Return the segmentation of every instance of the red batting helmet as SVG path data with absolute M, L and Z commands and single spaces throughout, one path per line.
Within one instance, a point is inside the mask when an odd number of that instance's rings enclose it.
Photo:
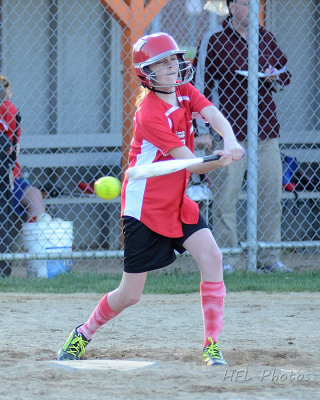
M 165 84 L 157 82 L 155 74 L 148 68 L 150 65 L 162 59 L 173 55 L 177 55 L 179 66 L 179 79 L 175 85 L 178 86 L 190 81 L 193 76 L 193 68 L 190 62 L 185 60 L 184 57 L 185 50 L 180 50 L 174 39 L 168 34 L 160 32 L 145 36 L 139 39 L 133 46 L 132 59 L 135 72 L 137 76 L 143 84 L 149 88 L 154 88 L 165 87 Z

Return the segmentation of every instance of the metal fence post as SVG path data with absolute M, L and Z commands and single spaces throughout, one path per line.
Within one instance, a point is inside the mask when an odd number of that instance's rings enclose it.
M 248 244 L 247 271 L 255 271 L 257 259 L 257 148 L 258 122 L 258 54 L 259 32 L 259 0 L 250 1 L 249 16 L 248 58 L 248 70 L 249 74 L 248 79 L 248 146 L 247 157 L 248 161 L 247 178 L 247 240 Z

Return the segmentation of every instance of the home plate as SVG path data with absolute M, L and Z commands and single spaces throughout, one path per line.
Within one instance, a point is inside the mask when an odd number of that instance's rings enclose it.
M 159 363 L 155 361 L 141 360 L 80 360 L 68 360 L 66 361 L 48 361 L 52 364 L 57 367 L 67 368 L 73 370 L 110 370 L 127 371 L 131 371 L 143 368 L 154 366 Z

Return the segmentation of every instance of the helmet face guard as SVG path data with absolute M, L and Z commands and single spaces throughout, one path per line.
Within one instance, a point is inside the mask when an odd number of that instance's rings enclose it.
M 158 88 L 162 88 L 170 86 L 179 86 L 190 81 L 193 76 L 193 68 L 190 62 L 185 60 L 183 56 L 177 53 L 178 73 L 177 81 L 174 83 L 165 82 L 161 82 L 157 79 L 161 76 L 169 75 L 161 72 L 161 69 L 154 71 L 151 70 L 148 65 L 141 68 L 145 76 L 143 83 L 148 87 Z M 160 60 L 167 57 L 168 56 L 163 56 Z M 169 56 L 174 54 L 172 52 Z
M 193 76 L 193 68 L 190 62 L 184 59 L 185 50 L 180 50 L 178 46 L 172 37 L 165 33 L 157 33 L 145 36 L 138 40 L 133 47 L 132 59 L 135 72 L 142 84 L 150 89 L 155 88 L 162 88 L 175 86 L 179 86 L 190 81 Z M 171 56 L 176 54 L 178 63 L 178 80 L 174 83 L 170 82 L 166 83 L 157 81 L 157 77 L 166 75 L 165 73 L 161 74 L 161 69 L 156 71 L 152 71 L 149 66 L 163 59 Z

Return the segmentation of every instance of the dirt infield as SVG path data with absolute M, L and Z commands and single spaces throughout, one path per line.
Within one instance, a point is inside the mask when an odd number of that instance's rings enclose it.
M 68 295 L 0 293 L 1 304 L 0 399 L 31 399 L 66 399 L 89 400 L 102 399 L 167 400 L 172 399 L 265 400 L 303 400 L 320 398 L 320 365 L 319 322 L 320 293 L 269 294 L 244 292 L 228 294 L 226 298 L 224 329 L 220 341 L 224 354 L 229 363 L 228 367 L 208 367 L 201 364 L 202 330 L 202 319 L 198 294 L 178 295 L 144 295 L 140 303 L 123 313 L 99 331 L 88 348 L 86 359 L 100 359 L 158 360 L 158 366 L 132 371 L 70 370 L 54 367 L 47 361 L 55 359 L 56 351 L 74 327 L 84 321 L 102 296 L 94 294 L 80 294 Z

